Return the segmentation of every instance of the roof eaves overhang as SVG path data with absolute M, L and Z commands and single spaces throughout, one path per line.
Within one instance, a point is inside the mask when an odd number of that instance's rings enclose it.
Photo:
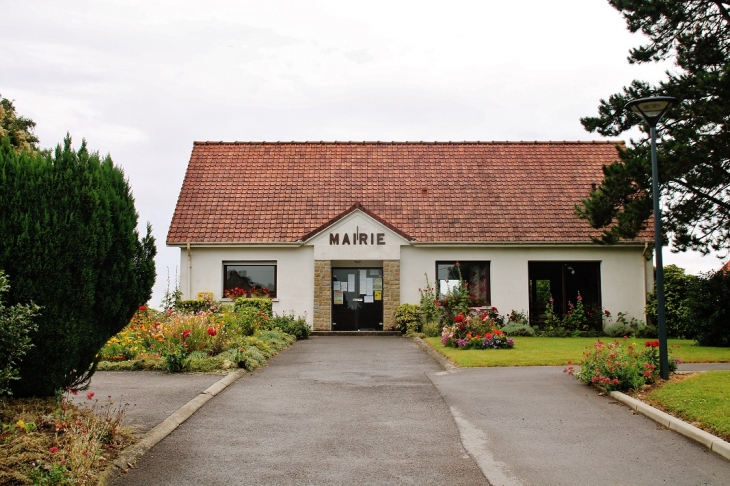
M 534 247 L 557 246 L 565 246 L 574 247 L 578 246 L 595 248 L 598 247 L 639 247 L 643 248 L 647 242 L 645 241 L 637 241 L 621 242 L 611 245 L 603 245 L 587 241 L 525 241 L 481 242 L 457 241 L 422 242 L 412 241 L 411 245 L 415 247 L 442 247 L 446 246 L 453 247 Z
M 191 241 L 189 242 L 166 242 L 166 246 L 171 247 L 179 247 L 184 248 L 188 246 L 200 248 L 203 247 L 234 247 L 238 248 L 245 247 L 299 247 L 303 246 L 304 242 L 283 242 L 279 241 L 265 242 L 195 242 Z

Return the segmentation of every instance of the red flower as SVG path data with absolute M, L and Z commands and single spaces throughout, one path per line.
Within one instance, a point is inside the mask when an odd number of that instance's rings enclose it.
M 207 331 L 208 335 L 212 337 L 216 335 L 217 333 L 216 329 L 213 327 L 209 327 Z
M 58 452 L 58 448 L 54 446 L 55 447 L 52 447 L 48 450 L 52 453 L 56 453 Z
M 145 311 L 147 310 L 146 306 L 143 305 L 139 307 L 139 311 Z
M 460 314 L 455 317 L 455 322 L 460 323 L 464 321 L 464 317 L 463 314 Z
M 184 339 L 188 338 L 191 334 L 193 332 L 189 329 L 185 330 L 184 330 L 182 334 L 183 339 Z
M 660 344 L 658 340 L 654 340 L 656 341 L 649 341 L 645 342 L 645 347 L 659 347 L 659 343 Z
M 93 399 L 93 398 L 95 394 L 94 392 L 89 392 L 86 394 L 86 398 L 89 400 Z
M 610 311 L 606 309 L 605 311 L 604 309 L 604 313 L 606 316 L 610 316 Z

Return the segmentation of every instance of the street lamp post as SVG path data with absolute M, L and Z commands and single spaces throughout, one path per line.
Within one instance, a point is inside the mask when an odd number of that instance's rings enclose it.
M 660 366 L 660 375 L 662 379 L 668 379 L 669 374 L 664 292 L 661 221 L 660 196 L 658 186 L 658 168 L 656 150 L 656 125 L 668 110 L 677 103 L 677 98 L 662 96 L 638 99 L 628 103 L 625 108 L 641 116 L 650 127 L 652 174 L 652 192 L 654 211 L 654 223 L 656 267 L 657 317 L 658 323 Z

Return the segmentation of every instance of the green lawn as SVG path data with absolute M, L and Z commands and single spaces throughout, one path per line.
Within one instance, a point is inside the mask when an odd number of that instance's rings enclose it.
M 730 371 L 717 371 L 713 372 L 698 373 L 680 382 L 667 384 L 649 394 L 647 401 L 653 405 L 657 405 L 668 412 L 700 427 L 726 440 L 730 440 L 730 384 Z
M 574 364 L 580 364 L 585 347 L 590 347 L 600 338 L 561 338 L 539 337 L 514 337 L 515 345 L 514 349 L 488 350 L 461 350 L 441 346 L 440 337 L 423 339 L 436 350 L 458 366 L 465 367 L 518 366 L 554 366 L 567 365 L 570 360 Z M 690 340 L 668 339 L 670 356 L 686 363 L 719 362 L 730 362 L 730 348 L 700 347 Z M 635 338 L 625 341 L 630 344 L 634 343 L 642 348 L 647 339 Z M 606 341 L 614 339 L 605 337 L 600 339 Z

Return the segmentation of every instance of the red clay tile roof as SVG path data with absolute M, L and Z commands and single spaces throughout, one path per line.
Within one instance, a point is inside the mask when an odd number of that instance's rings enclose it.
M 617 160 L 617 142 L 305 142 L 280 143 L 264 142 L 195 142 L 167 239 L 169 246 L 190 243 L 238 243 L 293 242 L 301 240 L 359 203 L 370 214 L 418 242 L 588 242 L 600 233 L 574 216 L 574 205 L 587 196 L 593 184 L 600 184 L 602 177 L 601 167 Z M 648 229 L 641 236 L 640 241 L 653 241 Z

